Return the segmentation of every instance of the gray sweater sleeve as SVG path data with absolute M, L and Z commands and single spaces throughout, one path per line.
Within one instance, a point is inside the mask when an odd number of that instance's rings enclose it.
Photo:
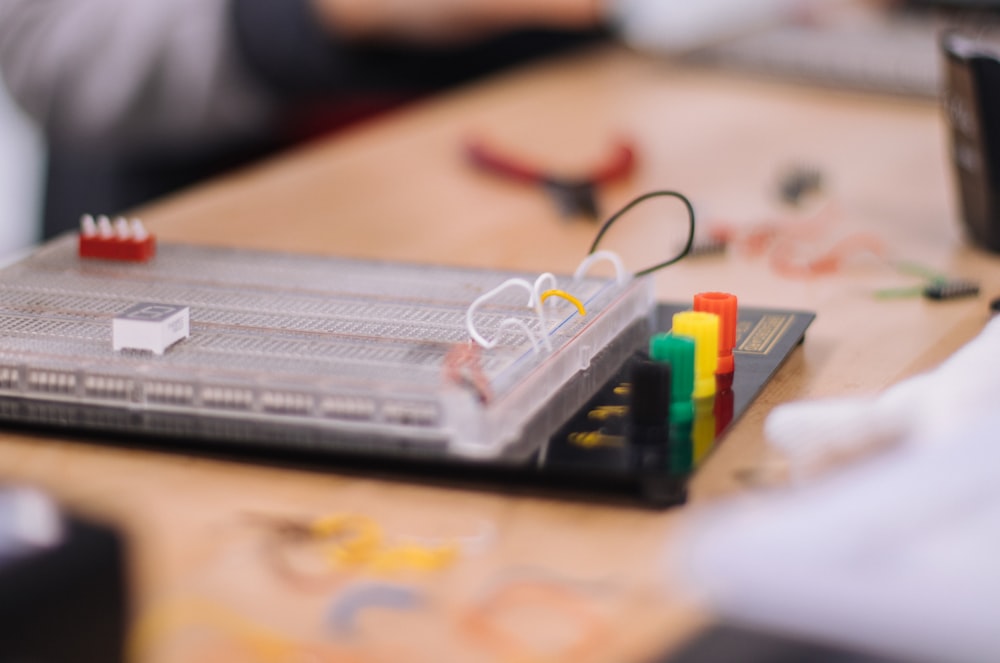
M 181 148 L 194 144 L 224 144 L 258 132 L 267 124 L 274 109 L 274 95 L 248 70 L 236 42 L 229 0 L 0 0 L 0 70 L 10 91 L 26 111 L 40 123 L 51 141 L 92 149 L 96 147 L 123 152 Z
M 425 92 L 465 81 L 520 61 L 601 37 L 604 30 L 577 32 L 526 28 L 457 48 L 427 46 L 423 48 L 356 44 L 321 29 L 309 0 L 0 0 L 0 70 L 15 99 L 42 125 L 50 141 L 76 149 L 106 148 L 124 154 L 209 149 L 256 138 L 271 126 L 282 105 L 299 100 L 378 90 Z

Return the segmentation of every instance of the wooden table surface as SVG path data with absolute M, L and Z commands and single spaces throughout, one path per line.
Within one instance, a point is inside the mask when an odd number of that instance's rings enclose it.
M 660 299 L 686 301 L 697 290 L 736 292 L 743 305 L 814 310 L 819 315 L 799 348 L 694 479 L 690 507 L 661 511 L 476 491 L 352 475 L 85 443 L 65 437 L 0 435 L 0 478 L 41 485 L 74 508 L 118 523 L 129 536 L 135 594 L 136 654 L 141 661 L 273 660 L 388 661 L 647 661 L 675 646 L 708 619 L 669 562 L 673 532 L 691 508 L 755 490 L 743 478 L 773 460 L 762 439 L 762 423 L 773 405 L 798 398 L 871 393 L 938 362 L 976 333 L 988 317 L 987 300 L 1000 294 L 1000 260 L 965 244 L 952 194 L 945 127 L 934 103 L 790 86 L 672 65 L 614 48 L 602 48 L 484 81 L 157 203 L 141 212 L 160 240 L 537 271 L 572 271 L 586 251 L 597 227 L 583 220 L 562 220 L 544 193 L 472 170 L 462 157 L 463 140 L 476 135 L 561 173 L 580 173 L 603 156 L 618 136 L 634 140 L 639 159 L 635 175 L 600 192 L 606 212 L 642 192 L 664 188 L 683 191 L 695 202 L 703 228 L 727 226 L 745 240 L 777 227 L 778 238 L 758 245 L 744 240 L 723 256 L 692 258 L 655 276 Z M 269 554 L 275 535 L 254 516 L 310 520 L 323 514 L 357 514 L 379 525 L 388 537 L 463 541 L 457 560 L 447 568 L 386 574 L 369 568 L 343 569 L 310 549 L 293 550 L 294 577 Z M 633 268 L 660 258 L 682 239 L 684 217 L 678 204 L 661 200 L 638 210 L 611 233 L 607 241 Z M 918 283 L 892 267 L 901 259 L 983 282 L 983 297 L 938 303 L 919 298 L 877 299 L 875 290 Z M 415 605 L 366 609 L 348 632 L 330 622 L 347 595 L 375 583 L 410 592 Z M 817 169 L 825 190 L 801 210 L 782 206 L 774 193 L 780 175 L 795 165 Z M 806 278 L 775 269 L 779 253 L 802 265 L 857 237 L 883 252 L 848 252 L 837 271 Z

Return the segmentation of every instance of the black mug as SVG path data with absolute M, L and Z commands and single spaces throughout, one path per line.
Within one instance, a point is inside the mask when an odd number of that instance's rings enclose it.
M 957 33 L 944 33 L 940 42 L 945 61 L 944 105 L 950 130 L 952 167 L 956 176 L 961 215 L 970 239 L 976 244 L 993 252 L 1000 252 L 1000 49 Z

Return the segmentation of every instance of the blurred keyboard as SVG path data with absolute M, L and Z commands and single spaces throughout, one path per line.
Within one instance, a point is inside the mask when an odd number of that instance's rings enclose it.
M 1000 13 L 993 9 L 936 11 L 922 8 L 903 8 L 888 12 L 855 11 L 842 15 L 832 13 L 819 19 L 780 24 L 690 52 L 684 57 L 686 61 L 778 77 L 805 83 L 928 98 L 939 96 L 943 77 L 938 40 L 943 31 L 956 29 L 982 38 L 1000 34 Z

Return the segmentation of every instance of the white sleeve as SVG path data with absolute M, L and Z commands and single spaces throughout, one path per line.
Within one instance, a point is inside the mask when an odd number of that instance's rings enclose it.
M 136 150 L 224 142 L 259 130 L 267 121 L 274 104 L 269 94 L 244 71 L 234 40 L 228 0 L 0 0 L 0 68 L 8 88 L 24 109 L 42 125 L 51 140 L 89 146 Z

